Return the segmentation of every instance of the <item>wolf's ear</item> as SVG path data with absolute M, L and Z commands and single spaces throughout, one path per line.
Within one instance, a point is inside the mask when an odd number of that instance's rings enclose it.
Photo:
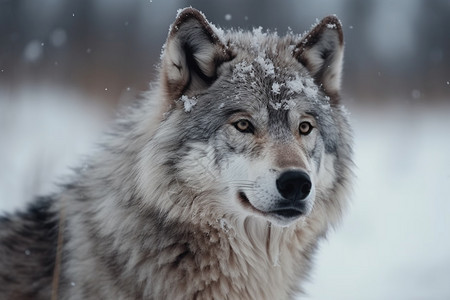
M 337 95 L 340 89 L 341 78 L 343 58 L 343 34 L 340 21 L 334 16 L 328 16 L 323 19 L 308 33 L 307 33 L 297 45 L 294 51 L 294 55 L 309 71 L 318 84 L 322 85 L 326 93 L 333 98 Z
M 182 95 L 191 91 L 198 91 L 208 87 L 217 79 L 217 68 L 224 62 L 232 59 L 232 54 L 228 47 L 222 43 L 217 31 L 206 19 L 202 13 L 192 8 L 185 8 L 179 12 L 177 17 L 169 32 L 162 59 L 162 73 L 163 85 L 170 99 L 177 99 Z

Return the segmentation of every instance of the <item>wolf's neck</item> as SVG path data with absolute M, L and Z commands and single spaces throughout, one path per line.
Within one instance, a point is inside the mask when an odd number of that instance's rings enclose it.
M 283 228 L 274 226 L 263 220 L 252 218 L 248 218 L 240 222 L 232 222 L 225 219 L 219 219 L 213 226 L 200 228 L 205 233 L 199 238 L 198 231 L 191 242 L 191 247 L 198 248 L 192 253 L 197 263 L 198 272 L 208 280 L 217 280 L 218 283 L 210 282 L 208 288 L 213 295 L 218 291 L 214 288 L 217 284 L 226 286 L 227 293 L 215 295 L 219 298 L 229 298 L 256 299 L 283 299 L 300 290 L 301 280 L 310 268 L 309 257 L 315 249 L 316 245 L 315 239 L 308 238 L 308 232 L 295 227 Z M 261 285 L 267 287 L 262 289 Z

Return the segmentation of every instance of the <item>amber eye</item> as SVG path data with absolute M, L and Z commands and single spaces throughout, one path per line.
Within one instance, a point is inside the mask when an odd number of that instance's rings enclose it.
M 252 133 L 254 132 L 254 128 L 252 124 L 247 120 L 245 119 L 241 119 L 234 123 L 235 128 L 239 131 L 241 132 L 248 133 Z
M 310 122 L 304 121 L 306 122 L 301 122 L 299 126 L 299 131 L 301 135 L 307 135 L 312 131 L 313 127 Z

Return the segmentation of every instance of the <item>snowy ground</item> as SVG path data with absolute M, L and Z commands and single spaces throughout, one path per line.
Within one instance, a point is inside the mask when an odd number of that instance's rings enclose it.
M 427 109 L 425 104 L 405 105 L 384 107 L 356 105 L 349 107 L 355 129 L 357 178 L 353 202 L 342 226 L 330 234 L 328 240 L 322 244 L 311 283 L 307 285 L 310 299 L 362 299 L 366 300 L 377 299 L 450 299 L 450 134 L 450 105 Z M 80 154 L 87 153 L 104 126 L 107 114 L 99 107 L 87 106 L 87 102 L 78 100 L 84 97 L 78 93 L 60 89 L 32 88 L 16 93 L 7 93 L 0 89 L 0 211 L 8 211 L 21 206 L 33 193 L 44 194 L 55 188 L 51 182 L 67 173 L 68 166 L 75 165 Z

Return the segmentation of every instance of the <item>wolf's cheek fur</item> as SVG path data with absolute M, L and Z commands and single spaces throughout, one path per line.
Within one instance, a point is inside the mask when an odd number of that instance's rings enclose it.
M 219 176 L 219 170 L 217 166 L 217 162 L 216 151 L 213 146 L 210 145 L 203 142 L 191 142 L 183 146 L 188 149 L 184 154 L 182 159 L 178 162 L 177 167 L 179 171 L 178 177 L 188 186 L 194 190 L 201 192 L 218 188 L 217 184 Z

